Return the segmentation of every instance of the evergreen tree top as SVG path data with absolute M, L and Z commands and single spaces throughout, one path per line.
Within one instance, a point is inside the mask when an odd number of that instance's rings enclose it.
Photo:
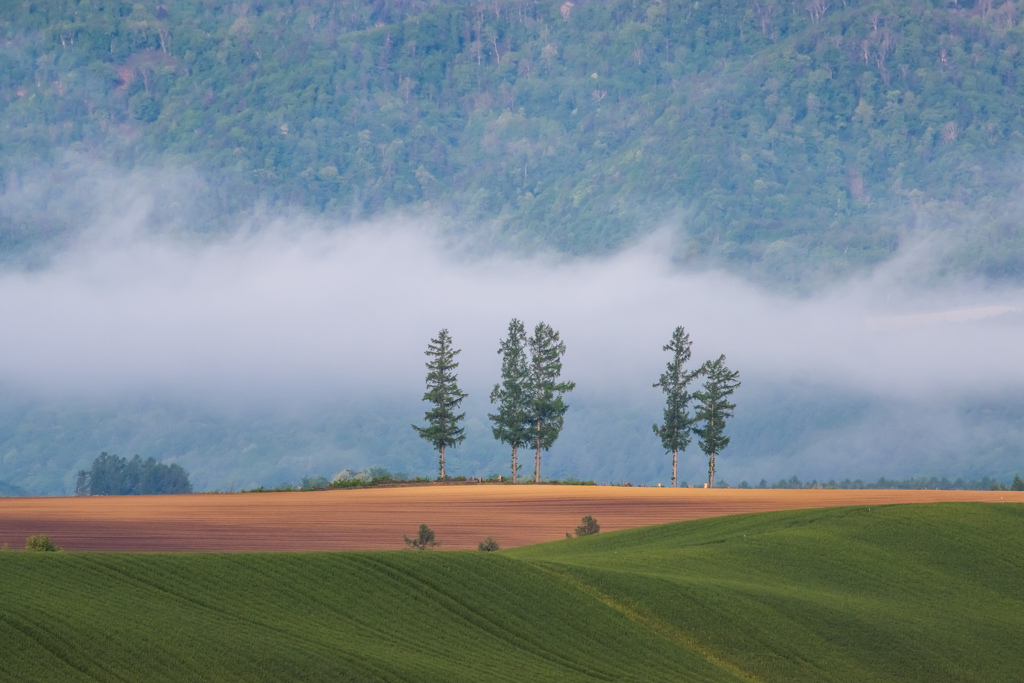
M 510 322 L 507 338 L 500 342 L 498 352 L 502 357 L 502 378 L 500 383 L 495 384 L 490 396 L 490 402 L 498 404 L 498 412 L 487 416 L 493 422 L 492 433 L 497 440 L 514 448 L 522 447 L 529 443 L 531 434 L 528 421 L 530 414 L 530 405 L 533 394 L 533 388 L 526 348 L 527 340 L 524 324 L 516 318 Z
M 671 341 L 663 347 L 663 351 L 670 351 L 672 355 L 664 372 L 653 386 L 662 390 L 666 396 L 662 425 L 652 424 L 653 431 L 659 436 L 667 453 L 685 450 L 690 442 L 690 432 L 695 421 L 688 411 L 688 405 L 694 396 L 686 389 L 690 382 L 702 372 L 700 368 L 690 371 L 685 371 L 684 366 L 691 356 L 691 342 L 683 327 L 679 326 L 674 330 Z
M 462 350 L 452 348 L 452 339 L 447 329 L 442 329 L 436 338 L 431 339 L 425 354 L 430 358 L 426 364 L 428 371 L 426 378 L 427 389 L 422 398 L 434 406 L 425 413 L 424 419 L 429 423 L 426 427 L 413 426 L 420 436 L 432 443 L 435 448 L 443 452 L 444 447 L 454 447 L 465 440 L 464 428 L 458 425 L 465 418 L 465 413 L 456 413 L 462 402 L 469 395 L 460 390 L 457 383 L 457 376 L 454 371 L 459 365 L 454 359 Z

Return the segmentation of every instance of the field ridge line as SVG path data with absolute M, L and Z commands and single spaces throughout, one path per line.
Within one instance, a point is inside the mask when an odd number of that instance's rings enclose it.
M 527 561 L 525 561 L 541 570 L 561 578 L 583 592 L 622 614 L 632 621 L 670 640 L 677 642 L 685 648 L 697 654 L 710 663 L 735 676 L 753 683 L 761 683 L 761 679 L 730 662 L 719 657 L 702 646 L 695 640 L 684 632 L 650 614 L 643 613 L 638 609 L 601 591 L 594 586 L 560 569 L 561 563 Z

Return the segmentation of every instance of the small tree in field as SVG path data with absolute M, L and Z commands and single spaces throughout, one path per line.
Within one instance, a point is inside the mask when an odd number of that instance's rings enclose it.
M 563 395 L 575 389 L 575 382 L 559 382 L 562 365 L 561 358 L 565 352 L 565 344 L 559 340 L 559 334 L 548 325 L 542 322 L 536 326 L 534 334 L 528 341 L 531 352 L 530 370 L 532 390 L 533 394 L 528 422 L 532 431 L 531 440 L 535 446 L 535 482 L 540 483 L 541 450 L 549 450 L 557 438 L 563 426 L 564 415 L 569 406 L 563 401 Z
M 422 398 L 434 406 L 425 413 L 426 427 L 412 425 L 421 437 L 429 441 L 439 452 L 439 478 L 445 479 L 445 450 L 448 446 L 453 448 L 465 440 L 464 429 L 458 425 L 465 418 L 465 413 L 456 413 L 467 394 L 461 392 L 457 384 L 457 376 L 454 371 L 459 365 L 454 359 L 462 350 L 452 349 L 452 341 L 447 329 L 442 329 L 436 339 L 431 339 L 425 354 L 431 359 L 426 364 L 428 371 L 426 378 L 427 390 Z
M 502 381 L 494 386 L 490 396 L 490 402 L 499 404 L 497 413 L 487 415 L 493 423 L 492 432 L 496 440 L 511 446 L 511 477 L 513 483 L 517 483 L 518 469 L 517 450 L 531 443 L 532 432 L 530 422 L 532 393 L 531 376 L 525 348 L 527 340 L 524 324 L 516 318 L 509 323 L 508 338 L 501 342 L 498 352 L 502 357 Z
M 40 552 L 59 552 L 62 550 L 59 546 L 55 545 L 47 535 L 34 535 L 27 538 L 25 548 L 27 551 Z
M 672 453 L 672 487 L 677 487 L 677 473 L 678 453 L 685 450 L 691 439 L 691 431 L 695 421 L 688 409 L 688 405 L 693 396 L 686 390 L 689 383 L 699 374 L 701 370 L 685 371 L 684 366 L 691 356 L 691 343 L 688 335 L 681 326 L 675 329 L 671 341 L 662 349 L 672 353 L 672 359 L 668 362 L 666 370 L 653 386 L 661 388 L 666 397 L 666 403 L 663 415 L 664 424 L 653 424 L 653 432 L 659 436 L 666 451 Z
M 485 552 L 491 552 L 498 551 L 500 548 L 498 542 L 490 536 L 481 541 L 478 545 L 478 550 Z
M 435 540 L 435 532 L 429 528 L 427 524 L 421 524 L 416 538 L 410 538 L 404 535 L 404 539 L 407 545 L 418 550 L 425 550 L 441 544 Z
M 708 477 L 708 488 L 714 488 L 716 457 L 730 442 L 730 438 L 724 435 L 726 420 L 732 417 L 735 404 L 728 402 L 728 398 L 740 384 L 737 371 L 730 371 L 725 365 L 725 356 L 721 355 L 717 360 L 705 362 L 700 371 L 706 377 L 702 390 L 693 394 L 697 402 L 696 418 L 703 426 L 692 429 L 700 438 L 699 444 L 701 449 L 708 457 L 709 464 Z
M 575 530 L 575 536 L 580 537 L 597 534 L 600 530 L 600 526 L 592 516 L 588 515 L 581 518 L 581 525 L 577 526 Z

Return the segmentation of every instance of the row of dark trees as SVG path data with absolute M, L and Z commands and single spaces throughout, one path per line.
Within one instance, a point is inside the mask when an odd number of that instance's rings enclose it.
M 495 439 L 511 447 L 511 480 L 517 484 L 520 466 L 518 459 L 518 449 L 533 446 L 535 453 L 534 482 L 541 482 L 541 452 L 550 449 L 559 436 L 568 406 L 563 396 L 575 388 L 575 382 L 561 380 L 562 358 L 566 350 L 558 332 L 542 321 L 528 338 L 523 321 L 512 319 L 505 339 L 499 342 L 498 354 L 502 356 L 501 382 L 496 383 L 490 395 L 490 402 L 497 405 L 497 413 L 489 414 Z M 662 349 L 673 353 L 665 372 L 653 386 L 660 387 L 666 396 L 663 425 L 652 425 L 667 452 L 672 452 L 672 487 L 677 486 L 678 453 L 686 449 L 695 433 L 699 438 L 699 444 L 709 461 L 708 486 L 714 488 L 715 459 L 731 439 L 724 435 L 726 420 L 732 417 L 735 405 L 727 400 L 739 385 L 739 372 L 728 370 L 724 355 L 693 370 L 685 367 L 691 356 L 691 342 L 683 327 L 676 327 L 670 342 Z M 458 388 L 455 357 L 462 351 L 454 348 L 448 329 L 443 329 L 430 342 L 424 355 L 428 355 L 425 400 L 433 406 L 425 413 L 426 427 L 413 426 L 420 436 L 430 442 L 439 453 L 439 477 L 445 478 L 445 451 L 465 441 L 464 428 L 460 425 L 466 414 L 458 411 L 467 395 Z M 702 390 L 690 393 L 688 385 L 699 376 L 706 378 Z M 690 414 L 691 401 L 696 411 Z
M 533 336 L 528 338 L 524 324 L 516 318 L 510 322 L 507 338 L 500 342 L 498 352 L 502 357 L 502 381 L 494 387 L 489 400 L 498 406 L 497 413 L 488 415 L 493 423 L 492 432 L 496 439 L 512 448 L 512 482 L 518 482 L 518 449 L 531 445 L 535 448 L 534 481 L 540 482 L 541 452 L 551 449 L 563 426 L 563 418 L 569 406 L 562 397 L 576 387 L 574 382 L 560 380 L 565 345 L 552 327 L 541 321 L 535 328 Z M 445 449 L 455 447 L 465 439 L 464 428 L 459 425 L 466 413 L 457 413 L 466 394 L 459 389 L 455 370 L 459 365 L 454 359 L 462 350 L 453 348 L 448 329 L 442 329 L 436 338 L 431 340 L 425 353 L 431 359 L 427 362 L 426 391 L 422 399 L 434 406 L 425 413 L 426 427 L 412 427 L 438 450 L 440 477 L 445 478 Z
M 76 494 L 80 496 L 97 495 L 143 495 L 193 493 L 187 472 L 178 464 L 167 465 L 156 461 L 152 456 L 143 461 L 137 454 L 131 460 L 104 452 L 94 460 L 90 470 L 80 470 L 77 477 Z
M 699 446 L 708 458 L 708 488 L 714 488 L 716 457 L 728 444 L 731 438 L 724 435 L 726 420 L 732 417 L 736 405 L 727 400 L 739 385 L 739 372 L 728 370 L 724 355 L 713 361 L 707 361 L 698 368 L 688 371 L 685 367 L 691 356 L 691 342 L 683 327 L 675 328 L 671 341 L 662 348 L 672 354 L 665 371 L 653 386 L 661 388 L 667 398 L 662 425 L 654 424 L 652 429 L 661 439 L 663 447 L 672 454 L 672 486 L 677 487 L 677 472 L 678 452 L 686 450 L 694 433 L 699 437 Z M 702 390 L 690 393 L 689 384 L 699 376 L 705 376 Z M 691 415 L 688 408 L 692 400 L 695 404 L 695 412 Z

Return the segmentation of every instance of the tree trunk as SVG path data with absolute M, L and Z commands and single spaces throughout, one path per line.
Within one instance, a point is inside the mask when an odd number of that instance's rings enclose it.
M 708 488 L 714 488 L 715 462 L 715 453 L 713 450 L 709 455 Z M 714 411 L 709 421 L 709 433 L 714 436 Z M 713 447 L 713 442 L 709 441 L 713 436 L 707 440 L 709 446 Z
M 672 487 L 675 488 L 677 487 L 677 458 L 678 450 L 673 450 L 673 458 L 672 481 Z
M 540 483 L 540 474 L 541 452 L 541 437 L 540 435 L 541 425 L 538 420 L 537 425 L 536 450 L 535 459 L 535 483 Z
M 511 478 L 513 484 L 517 483 L 517 471 L 518 467 L 517 462 L 517 447 L 513 445 L 512 452 L 512 456 L 511 467 L 512 473 Z
M 446 446 L 442 445 L 439 450 L 439 458 L 440 478 L 441 480 L 445 479 L 445 447 Z

